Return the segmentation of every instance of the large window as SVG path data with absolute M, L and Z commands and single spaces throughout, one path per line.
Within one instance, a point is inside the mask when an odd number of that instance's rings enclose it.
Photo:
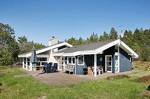
M 75 64 L 75 57 L 68 57 L 68 64 Z
M 78 63 L 79 65 L 84 64 L 84 57 L 82 56 L 78 56 Z

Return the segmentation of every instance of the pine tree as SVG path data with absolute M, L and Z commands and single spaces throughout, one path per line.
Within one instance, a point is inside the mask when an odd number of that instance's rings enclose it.
M 81 36 L 78 41 L 79 46 L 80 45 L 84 43 L 84 41 Z
M 99 40 L 99 41 L 103 41 L 108 40 L 110 39 L 109 34 L 104 31 L 103 34 L 104 35 L 100 35 Z
M 69 42 L 67 43 L 74 45 L 78 45 L 78 40 L 77 42 L 76 38 L 72 37 L 66 41 Z
M 117 39 L 118 37 L 117 31 L 116 31 L 114 27 L 112 27 L 110 31 L 110 39 Z
M 97 42 L 98 40 L 98 35 L 93 32 L 90 37 L 90 39 L 89 37 L 90 42 Z

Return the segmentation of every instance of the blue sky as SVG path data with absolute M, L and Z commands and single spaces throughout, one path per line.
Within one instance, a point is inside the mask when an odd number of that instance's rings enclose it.
M 47 44 L 47 42 L 51 36 L 55 36 L 61 40 L 64 40 L 73 36 L 74 37 L 81 37 L 85 38 L 87 37 L 93 32 L 100 34 L 104 31 L 109 32 L 111 27 L 115 27 L 118 31 L 119 32 L 122 30 L 129 29 L 133 30 L 136 28 L 150 28 L 150 0 L 1 0 L 0 3 L 0 22 L 9 24 L 15 29 L 16 35 L 17 36 L 21 36 L 26 35 L 29 40 L 33 40 L 33 41 L 45 44 Z

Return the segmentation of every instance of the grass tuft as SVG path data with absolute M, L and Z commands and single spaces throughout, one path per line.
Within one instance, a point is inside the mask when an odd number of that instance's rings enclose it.
M 0 87 L 1 88 L 2 88 L 0 95 L 0 99 L 46 99 L 92 99 L 145 99 L 143 98 L 148 99 L 146 95 L 146 97 L 142 97 L 145 95 L 140 95 L 145 89 L 145 87 L 143 83 L 136 82 L 129 79 L 128 80 L 129 77 L 125 75 L 120 75 L 112 78 L 114 78 L 115 79 L 109 81 L 105 79 L 102 79 L 84 82 L 71 86 L 66 86 L 62 87 L 56 86 L 47 85 L 34 78 L 30 76 L 22 76 L 16 77 L 16 75 L 27 75 L 17 68 L 5 68 L 6 69 L 3 69 L 4 76 L 3 74 L 0 78 L 0 83 L 2 84 Z M 1 71 L 0 73 L 1 75 Z
M 117 75 L 113 76 L 110 76 L 105 79 L 109 80 L 113 80 L 126 78 L 131 78 L 127 75 Z

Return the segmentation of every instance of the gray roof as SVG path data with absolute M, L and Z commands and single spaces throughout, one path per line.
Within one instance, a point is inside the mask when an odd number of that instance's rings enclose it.
M 106 40 L 108 41 L 104 41 L 93 43 L 87 44 L 74 46 L 70 48 L 65 49 L 62 51 L 61 52 L 67 53 L 77 52 L 78 51 L 82 51 L 93 50 L 101 47 L 113 41 L 116 41 L 114 40 Z M 59 52 L 59 53 L 60 53 L 60 52 Z

